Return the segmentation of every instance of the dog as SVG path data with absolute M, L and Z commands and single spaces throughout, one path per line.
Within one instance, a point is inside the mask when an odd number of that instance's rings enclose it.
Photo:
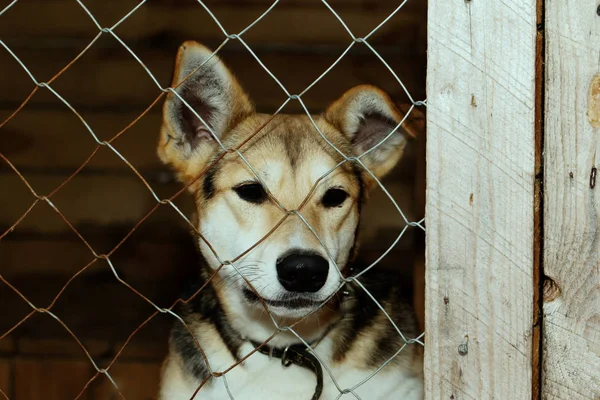
M 246 93 L 219 57 L 200 44 L 189 40 L 181 45 L 176 58 L 172 88 L 165 101 L 158 150 L 159 159 L 171 167 L 195 198 L 196 212 L 194 219 L 202 263 L 198 281 L 190 285 L 184 301 L 176 312 L 181 318 L 171 332 L 168 355 L 163 364 L 159 400 L 285 399 L 290 400 L 357 398 L 368 400 L 398 399 L 411 400 L 423 399 L 422 353 L 416 344 L 409 344 L 398 334 L 398 329 L 407 338 L 417 337 L 414 314 L 402 295 L 396 275 L 373 270 L 365 271 L 356 260 L 360 211 L 370 189 L 398 163 L 408 139 L 416 133 L 402 128 L 391 134 L 403 117 L 386 93 L 372 86 L 358 86 L 345 93 L 321 115 L 269 115 L 257 113 Z M 343 154 L 354 158 L 370 150 L 360 158 L 367 172 L 356 159 L 344 160 Z M 356 281 L 343 279 L 364 272 Z

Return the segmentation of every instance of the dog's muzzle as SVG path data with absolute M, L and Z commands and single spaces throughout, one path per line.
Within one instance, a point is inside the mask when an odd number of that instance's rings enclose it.
M 276 261 L 276 265 L 278 280 L 285 289 L 291 292 L 302 293 L 314 293 L 320 290 L 324 286 L 327 279 L 329 268 L 329 264 L 327 260 L 317 253 L 303 250 L 292 250 Z

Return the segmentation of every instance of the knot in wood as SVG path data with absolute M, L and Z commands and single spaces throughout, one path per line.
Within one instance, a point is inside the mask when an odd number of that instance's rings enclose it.
M 561 291 L 555 281 L 548 277 L 545 276 L 543 286 L 543 302 L 548 303 L 556 300 L 561 295 Z

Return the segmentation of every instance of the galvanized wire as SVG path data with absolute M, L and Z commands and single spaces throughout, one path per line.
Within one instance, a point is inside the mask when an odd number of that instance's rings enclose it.
M 265 240 L 289 217 L 298 218 L 310 231 L 322 246 L 341 279 L 341 283 L 335 293 L 323 302 L 322 307 L 347 283 L 354 282 L 377 306 L 393 326 L 404 344 L 387 360 L 361 381 L 350 387 L 342 387 L 325 361 L 293 328 L 301 321 L 288 326 L 280 326 L 271 313 L 267 305 L 261 300 L 263 306 L 277 332 L 260 345 L 266 345 L 280 332 L 290 332 L 318 359 L 339 393 L 337 399 L 348 393 L 360 399 L 355 390 L 374 376 L 404 350 L 407 345 L 422 344 L 422 334 L 415 338 L 407 338 L 378 301 L 358 279 L 382 261 L 394 248 L 409 228 L 417 227 L 424 230 L 423 221 L 410 221 L 392 195 L 363 162 L 362 158 L 387 141 L 405 122 L 416 106 L 426 106 L 426 101 L 415 101 L 400 78 L 387 62 L 367 40 L 405 6 L 408 0 L 404 0 L 390 15 L 364 37 L 356 37 L 343 19 L 326 0 L 322 0 L 323 5 L 331 12 L 333 19 L 338 21 L 349 35 L 349 44 L 330 66 L 303 90 L 298 94 L 292 94 L 252 49 L 243 36 L 273 10 L 280 1 L 275 1 L 257 18 L 238 33 L 229 33 L 210 9 L 201 0 L 197 2 L 215 23 L 223 34 L 223 41 L 205 61 L 174 87 L 163 87 L 139 56 L 113 31 L 148 1 L 142 1 L 110 27 L 103 27 L 81 0 L 75 0 L 88 16 L 99 31 L 87 46 L 68 64 L 47 82 L 39 81 L 20 58 L 4 41 L 0 40 L 0 45 L 22 68 L 34 83 L 34 89 L 21 105 L 5 120 L 0 124 L 0 129 L 21 110 L 37 90 L 45 89 L 53 95 L 78 118 L 98 146 L 72 175 L 47 195 L 40 195 L 6 156 L 0 153 L 0 157 L 24 183 L 32 194 L 32 204 L 11 227 L 0 235 L 0 241 L 8 234 L 41 202 L 47 203 L 80 239 L 92 254 L 93 260 L 74 274 L 47 307 L 36 306 L 0 273 L 0 280 L 12 290 L 31 307 L 32 311 L 0 337 L 0 341 L 36 313 L 47 314 L 61 324 L 83 350 L 96 372 L 76 398 L 81 397 L 90 383 L 100 375 L 106 376 L 122 398 L 124 398 L 109 371 L 130 341 L 142 327 L 160 313 L 170 315 L 184 326 L 192 337 L 210 372 L 210 378 L 222 378 L 228 397 L 235 399 L 227 382 L 226 374 L 254 353 L 255 349 L 225 371 L 214 371 L 201 345 L 190 328 L 173 309 L 177 304 L 189 302 L 202 291 L 203 287 L 187 300 L 180 299 L 167 308 L 160 307 L 138 291 L 119 275 L 110 257 L 133 233 L 144 221 L 162 205 L 170 206 L 209 248 L 220 264 L 213 277 L 225 266 L 232 267 L 236 272 L 261 299 L 256 290 L 235 263 Z M 220 257 L 209 242 L 189 219 L 173 202 L 188 187 L 201 178 L 210 166 L 205 169 L 195 180 L 169 198 L 161 199 L 139 172 L 111 143 L 122 135 L 155 105 L 166 93 L 172 93 L 205 125 L 222 150 L 221 156 L 212 163 L 218 162 L 225 154 L 235 153 L 263 185 L 272 201 L 285 213 L 282 219 L 260 240 L 232 260 L 225 260 Z M 227 148 L 214 131 L 175 89 L 213 58 L 228 42 L 238 40 L 249 53 L 281 89 L 287 98 L 273 115 L 277 115 L 291 101 L 297 101 L 322 139 L 344 159 L 317 180 L 299 207 L 289 211 L 269 190 L 243 153 L 243 148 L 254 135 L 258 134 L 273 117 L 255 131 L 252 135 L 236 148 Z M 326 137 L 314 120 L 310 111 L 303 100 L 303 96 L 309 91 L 341 61 L 355 45 L 364 45 L 381 61 L 412 103 L 402 120 L 384 139 L 359 156 L 346 155 Z M 386 251 L 372 263 L 354 276 L 345 277 L 324 242 L 301 212 L 320 182 L 345 163 L 357 163 L 374 181 L 392 203 L 405 225 L 400 233 Z M 52 86 L 52 82 L 70 68 L 72 64 L 90 49 L 102 35 L 109 35 L 126 50 L 144 70 L 157 87 L 158 95 L 143 113 L 109 140 L 100 140 L 83 116 Z M 94 249 L 51 200 L 54 195 L 88 164 L 93 156 L 102 147 L 107 147 L 132 170 L 148 190 L 157 203 L 111 251 L 105 254 L 98 254 Z M 63 321 L 51 311 L 55 303 L 72 281 L 98 260 L 104 261 L 116 280 L 141 298 L 155 309 L 154 313 L 133 331 L 114 357 L 104 369 L 99 366 L 82 343 Z M 0 16 L 16 4 L 19 0 L 14 0 L 0 11 Z M 207 382 L 208 378 L 197 387 L 196 393 Z M 316 312 L 318 308 L 308 313 L 304 319 Z M 0 390 L 0 394 L 8 399 L 7 395 Z

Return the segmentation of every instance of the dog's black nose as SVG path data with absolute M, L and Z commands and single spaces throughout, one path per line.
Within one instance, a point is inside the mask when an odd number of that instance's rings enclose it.
M 301 251 L 294 251 L 277 260 L 276 265 L 279 283 L 287 290 L 293 292 L 316 292 L 323 287 L 326 281 L 328 273 L 328 261 L 324 258 L 316 253 Z

